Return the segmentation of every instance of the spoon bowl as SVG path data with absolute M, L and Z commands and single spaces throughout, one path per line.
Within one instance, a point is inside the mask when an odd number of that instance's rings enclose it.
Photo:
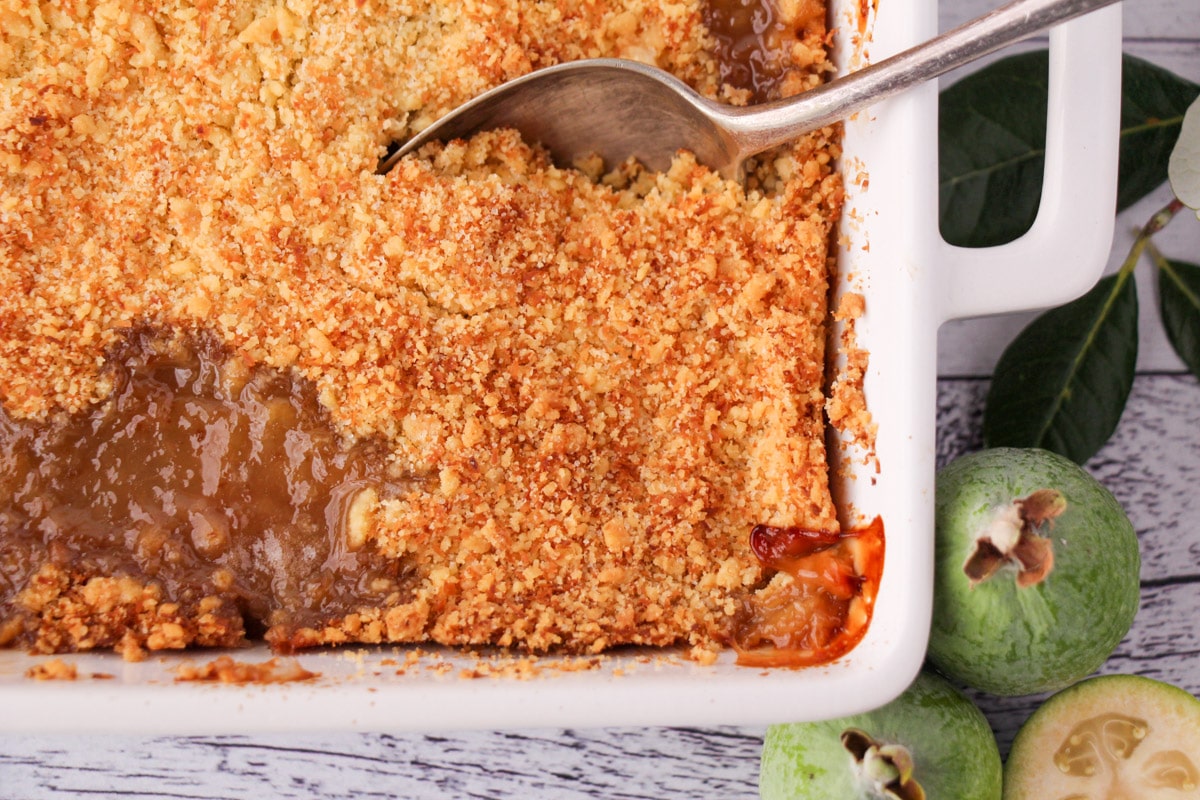
M 430 141 L 463 138 L 482 130 L 513 127 L 527 139 L 546 148 L 555 162 L 568 167 L 579 157 L 597 155 L 613 166 L 632 156 L 652 170 L 665 170 L 677 150 L 683 147 L 693 151 L 700 162 L 712 166 L 729 163 L 737 156 L 738 144 L 721 123 L 727 109 L 700 96 L 677 78 L 657 68 L 634 61 L 604 58 L 568 62 L 539 70 L 503 84 L 462 105 L 421 132 L 383 163 L 382 172 L 390 168 L 397 160 Z
M 430 141 L 463 138 L 487 129 L 514 128 L 529 141 L 542 144 L 557 164 L 570 167 L 579 158 L 599 155 L 610 168 L 632 157 L 653 170 L 665 170 L 679 150 L 690 150 L 700 162 L 728 178 L 740 180 L 745 159 L 832 123 L 898 92 L 938 76 L 1056 24 L 1110 4 L 1117 0 L 1014 0 L 992 12 L 908 50 L 795 97 L 749 107 L 726 106 L 704 98 L 681 81 L 655 67 L 623 59 L 590 59 L 544 68 L 499 86 L 456 108 L 402 145 L 381 163 L 379 172 L 386 172 L 402 158 Z

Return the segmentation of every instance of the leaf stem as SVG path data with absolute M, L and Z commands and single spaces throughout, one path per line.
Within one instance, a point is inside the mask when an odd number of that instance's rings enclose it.
M 1160 269 L 1170 271 L 1170 265 L 1168 260 L 1153 242 L 1149 241 L 1146 247 L 1151 261 Z
M 1168 258 L 1151 242 L 1147 247 L 1151 259 L 1158 268 L 1174 285 L 1176 289 L 1190 304 L 1193 309 L 1200 312 L 1200 297 L 1191 288 Z
M 1121 283 L 1129 276 L 1139 260 L 1142 254 L 1150 243 L 1151 238 L 1166 226 L 1184 206 L 1183 202 L 1177 198 L 1173 198 L 1167 205 L 1155 213 L 1145 225 L 1137 232 L 1133 245 L 1118 271 Z

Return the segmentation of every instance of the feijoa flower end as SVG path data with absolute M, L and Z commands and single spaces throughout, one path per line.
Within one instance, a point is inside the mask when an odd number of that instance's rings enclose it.
M 900 697 L 871 712 L 833 720 L 770 726 L 765 737 L 760 774 L 761 800 L 984 800 L 1000 800 L 1002 767 L 998 747 L 985 717 L 972 702 L 940 676 L 924 671 Z

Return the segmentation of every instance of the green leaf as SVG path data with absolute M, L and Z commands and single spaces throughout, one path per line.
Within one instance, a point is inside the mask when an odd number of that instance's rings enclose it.
M 1161 258 L 1156 260 L 1159 266 L 1158 281 L 1160 309 L 1165 331 L 1174 349 L 1193 374 L 1200 378 L 1200 266 L 1184 262 Z
M 1013 240 L 1028 230 L 1037 214 L 1043 172 L 1049 55 L 1043 50 L 1008 57 L 970 75 L 944 90 L 940 97 L 940 229 L 947 242 L 963 246 L 990 246 Z M 1115 209 L 1124 209 L 1159 186 L 1167 179 L 1167 163 L 1187 107 L 1200 93 L 1200 86 L 1141 59 L 1125 55 L 1122 66 L 1123 80 L 1118 198 Z
M 970 75 L 941 92 L 939 114 L 939 145 L 940 219 L 942 236 L 950 243 L 965 246 L 990 246 L 1010 241 L 1029 229 L 1037 213 L 1043 171 L 1047 96 L 1047 52 L 1037 51 L 1006 58 Z
M 1134 380 L 1138 341 L 1137 333 L 1138 305 L 1135 284 L 1128 271 L 1106 277 L 1080 299 L 1045 312 L 1024 329 L 1003 353 L 995 370 L 984 413 L 984 438 L 987 446 L 1037 447 L 1050 450 L 1083 464 L 1109 439 L 1119 420 Z
M 1122 125 L 1118 198 L 1118 208 L 1123 209 L 1155 190 L 1167 179 L 1167 165 L 1181 128 L 1187 109 L 1200 94 L 1200 86 L 1148 62 L 1126 55 L 1123 62 Z

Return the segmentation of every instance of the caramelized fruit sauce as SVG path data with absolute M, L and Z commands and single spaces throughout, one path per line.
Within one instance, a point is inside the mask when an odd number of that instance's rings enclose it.
M 774 0 L 710 0 L 705 5 L 704 22 L 715 39 L 718 70 L 722 83 L 749 91 L 750 103 L 761 103 L 779 99 L 783 96 L 785 79 L 791 74 L 789 52 L 799 35 L 824 32 L 826 11 L 823 0 L 802 0 L 796 4 L 796 23 L 786 24 Z
M 747 666 L 803 666 L 828 662 L 849 652 L 867 632 L 882 571 L 884 556 L 884 532 L 882 520 L 878 517 L 865 527 L 846 531 L 813 531 L 792 527 L 755 526 L 750 535 L 750 546 L 767 572 L 783 576 L 742 600 L 741 610 L 735 618 L 732 641 L 738 655 L 738 663 Z
M 92 576 L 123 576 L 161 587 L 164 599 L 187 609 L 219 597 L 228 640 L 209 643 L 229 645 L 263 632 L 278 649 L 286 649 L 291 630 L 344 616 L 360 606 L 375 607 L 403 601 L 406 589 L 404 563 L 378 555 L 365 535 L 365 517 L 381 497 L 404 491 L 414 478 L 388 474 L 381 449 L 365 443 L 346 446 L 333 431 L 310 384 L 266 368 L 246 368 L 203 335 L 173 342 L 149 330 L 132 334 L 108 363 L 114 390 L 108 400 L 82 413 L 38 425 L 13 420 L 0 408 L 0 637 L 22 641 L 22 592 L 47 564 L 86 580 Z

